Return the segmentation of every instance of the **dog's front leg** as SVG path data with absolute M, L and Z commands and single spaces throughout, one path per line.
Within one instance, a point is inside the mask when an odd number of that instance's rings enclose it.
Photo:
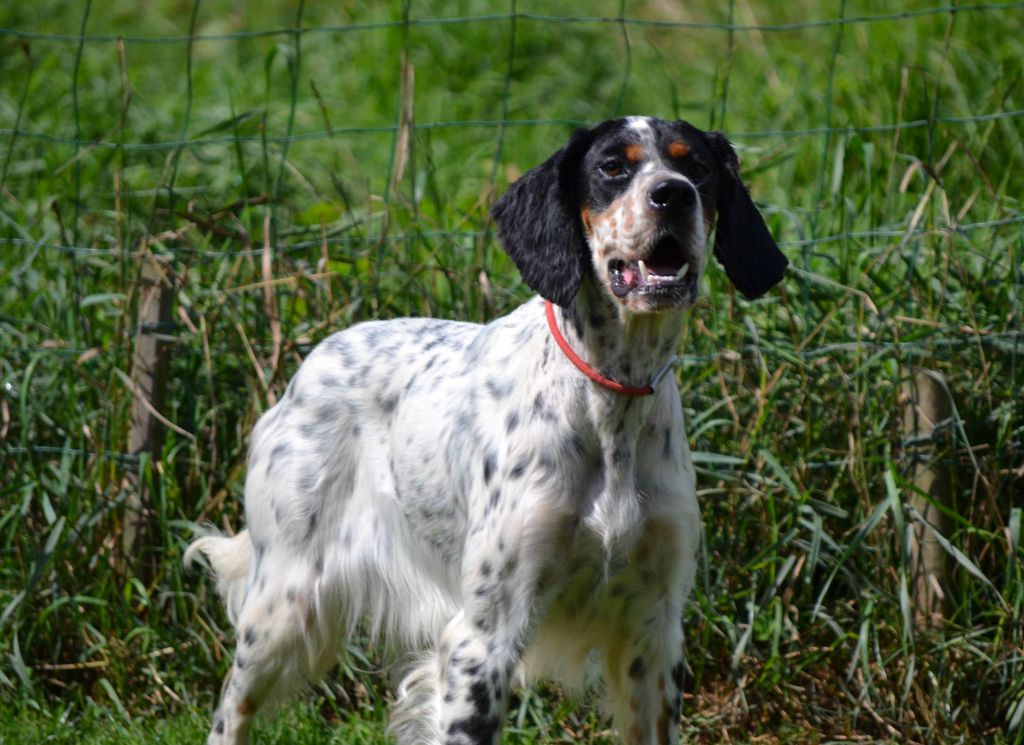
M 463 561 L 462 584 L 464 608 L 445 628 L 439 646 L 440 674 L 440 732 L 445 745 L 491 745 L 499 743 L 511 685 L 526 644 L 544 570 L 557 550 L 560 520 L 542 508 L 504 513 L 499 520 L 482 520 L 470 533 Z
M 660 629 L 646 627 L 627 644 L 614 650 L 606 659 L 608 681 L 615 700 L 615 722 L 621 741 L 627 745 L 674 745 L 678 742 L 684 667 L 681 624 L 677 615 L 678 608 L 672 608 L 671 612 L 676 618 L 666 619 Z M 664 612 L 658 608 L 658 616 Z
M 694 579 L 700 532 L 700 520 L 696 513 L 681 511 L 675 520 L 649 523 L 631 567 L 636 573 L 632 586 L 644 589 L 628 608 L 622 620 L 620 633 L 608 646 L 605 659 L 607 682 L 613 699 L 615 724 L 622 742 L 628 745 L 675 745 L 678 741 L 685 666 L 683 644 L 682 611 Z M 682 501 L 693 501 L 683 496 Z
M 500 742 L 500 735 L 506 711 L 509 690 L 521 643 L 493 630 L 483 630 L 462 612 L 448 624 L 443 634 L 440 649 L 441 680 L 440 729 L 444 745 L 492 745 Z

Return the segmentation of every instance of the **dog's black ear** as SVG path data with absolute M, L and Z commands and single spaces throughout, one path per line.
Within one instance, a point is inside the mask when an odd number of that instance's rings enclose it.
M 569 305 L 578 290 L 585 271 L 589 269 L 590 259 L 582 224 L 578 187 L 580 162 L 593 140 L 593 130 L 577 130 L 566 145 L 543 163 L 529 171 L 516 181 L 492 208 L 491 213 L 496 222 L 503 248 L 516 265 L 527 285 L 547 300 L 564 307 Z
M 717 162 L 719 173 L 717 208 L 717 225 L 715 233 L 714 253 L 734 286 L 749 299 L 759 297 L 781 280 L 789 261 L 776 245 L 761 215 L 740 178 L 738 157 L 723 133 L 713 132 L 707 135 L 709 146 Z

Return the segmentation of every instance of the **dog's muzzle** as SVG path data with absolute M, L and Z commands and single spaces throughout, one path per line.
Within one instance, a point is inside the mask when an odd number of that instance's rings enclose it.
M 698 212 L 699 196 L 694 186 L 684 179 L 674 178 L 661 181 L 651 188 L 647 195 L 647 204 L 660 226 L 643 259 L 632 261 L 616 258 L 610 260 L 607 266 L 611 291 L 617 298 L 623 298 L 632 292 L 692 303 L 697 295 L 700 264 L 700 257 L 695 234 L 699 226 Z

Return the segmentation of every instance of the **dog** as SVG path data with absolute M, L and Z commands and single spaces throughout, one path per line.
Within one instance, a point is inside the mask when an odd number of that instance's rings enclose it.
M 503 247 L 537 297 L 486 325 L 425 319 L 364 322 L 327 338 L 308 355 L 277 404 L 253 428 L 245 489 L 246 529 L 231 538 L 212 532 L 191 543 L 185 561 L 205 554 L 237 632 L 237 649 L 207 741 L 212 745 L 246 743 L 255 711 L 286 690 L 320 678 L 336 660 L 344 636 L 361 626 L 399 652 L 390 729 L 399 744 L 489 745 L 499 742 L 511 689 L 541 677 L 580 686 L 600 675 L 616 731 L 630 745 L 677 742 L 684 677 L 682 611 L 694 580 L 702 526 L 679 391 L 666 377 L 679 342 L 685 312 L 695 301 L 712 231 L 713 253 L 738 291 L 753 299 L 781 280 L 787 264 L 740 179 L 737 155 L 724 135 L 679 122 L 631 116 L 576 131 L 565 146 L 513 183 L 491 210 Z

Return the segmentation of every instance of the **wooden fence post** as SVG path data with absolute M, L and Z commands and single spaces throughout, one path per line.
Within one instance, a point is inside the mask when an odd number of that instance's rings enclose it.
M 165 428 L 160 412 L 164 407 L 171 343 L 166 331 L 170 325 L 174 286 L 170 264 L 165 260 L 145 250 L 136 257 L 139 263 L 138 284 L 139 288 L 137 320 L 130 384 L 132 395 L 131 421 L 127 452 L 134 456 L 148 455 L 152 464 L 159 462 L 164 440 Z M 152 562 L 147 560 L 143 550 L 151 535 L 151 512 L 152 496 L 149 491 L 150 486 L 136 467 L 127 473 L 127 494 L 121 540 L 125 569 L 146 581 L 151 578 Z M 160 472 L 153 467 L 152 478 L 154 485 Z
M 948 422 L 951 410 L 944 379 L 938 372 L 915 369 L 912 378 L 903 383 L 904 403 L 903 429 L 905 442 L 904 450 L 915 488 L 909 501 L 926 523 L 942 535 L 947 526 L 940 507 L 948 506 L 950 499 L 950 480 L 948 470 L 941 462 L 946 453 L 945 440 L 937 437 L 937 429 Z M 936 628 L 941 627 L 945 613 L 945 599 L 942 585 L 944 578 L 945 552 L 927 526 L 914 521 L 910 547 L 912 592 L 915 609 L 915 622 L 919 628 Z

